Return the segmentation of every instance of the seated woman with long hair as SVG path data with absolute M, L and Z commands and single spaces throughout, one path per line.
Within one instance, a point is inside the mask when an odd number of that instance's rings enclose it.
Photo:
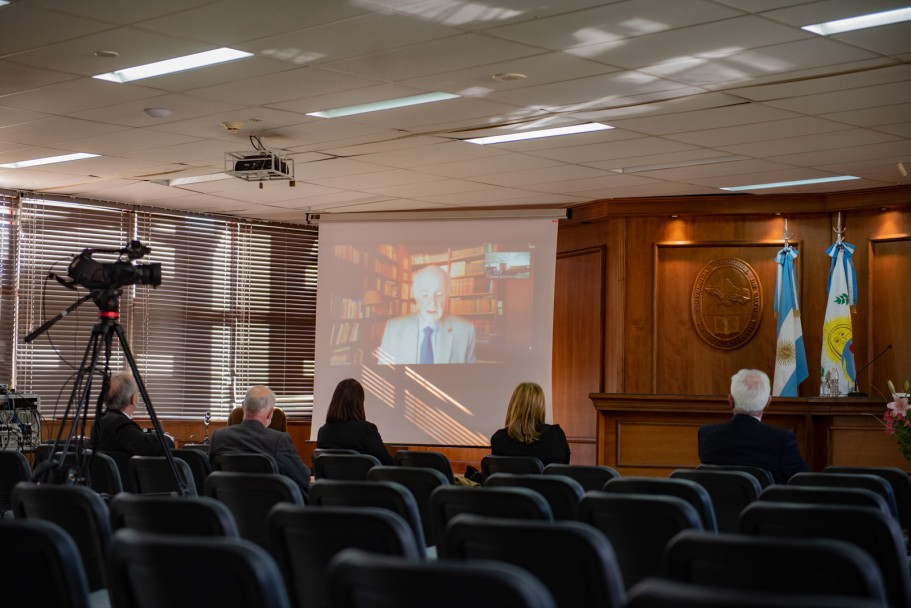
M 505 427 L 495 432 L 491 439 L 491 453 L 495 455 L 516 456 L 533 456 L 539 458 L 543 464 L 556 463 L 568 464 L 570 460 L 570 449 L 564 432 L 558 424 L 551 425 L 545 424 L 545 400 L 543 390 L 538 384 L 531 382 L 523 382 L 516 387 L 510 400 L 506 414 Z
M 384 465 L 393 465 L 393 459 L 387 450 L 376 425 L 366 420 L 364 405 L 365 394 L 362 386 L 357 380 L 349 378 L 339 382 L 330 401 L 325 424 L 318 430 L 317 448 L 324 449 L 353 449 L 361 453 L 373 455 Z

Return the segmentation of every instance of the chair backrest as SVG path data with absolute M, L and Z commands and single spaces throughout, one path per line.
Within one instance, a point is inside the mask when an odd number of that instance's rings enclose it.
M 634 494 L 620 494 L 592 491 L 586 493 L 580 502 L 580 521 L 592 525 L 603 533 L 614 548 L 627 589 L 647 577 L 657 575 L 661 572 L 663 552 L 668 541 L 681 531 L 689 529 L 702 530 L 701 518 L 695 508 L 684 500 L 673 496 Z
M 424 555 L 426 542 L 424 537 L 422 524 L 417 503 L 411 492 L 402 484 L 392 481 L 368 481 L 334 480 L 323 479 L 311 484 L 308 496 L 308 503 L 313 506 L 324 507 L 366 507 L 381 508 L 395 513 L 405 521 L 411 530 L 412 534 L 420 546 L 420 556 Z
M 203 486 L 205 479 L 212 470 L 210 461 L 207 452 L 196 448 L 191 448 L 186 447 L 173 449 L 171 453 L 176 458 L 186 461 L 191 471 L 198 495 L 203 495 Z
M 655 478 L 649 477 L 620 477 L 608 481 L 602 491 L 613 493 L 659 495 L 673 496 L 683 499 L 694 507 L 699 514 L 705 531 L 717 532 L 717 523 L 711 498 L 707 490 L 702 486 L 693 481 L 685 479 Z
M 633 588 L 629 593 L 627 608 L 871 608 L 882 607 L 881 602 L 848 596 L 812 595 L 805 594 L 791 595 L 757 592 L 753 590 L 737 590 L 685 583 L 658 578 L 653 578 L 644 581 Z
M 108 507 L 98 493 L 84 486 L 45 484 L 37 485 L 30 482 L 23 482 L 16 485 L 12 494 L 13 510 L 16 518 L 46 520 L 58 525 L 71 536 L 78 548 L 91 592 L 106 587 L 106 561 L 111 540 L 111 531 Z
M 59 461 L 61 457 L 66 465 L 77 466 L 79 459 L 84 459 L 83 461 L 87 466 L 85 473 L 89 487 L 101 494 L 112 496 L 124 491 L 120 472 L 116 463 L 112 457 L 105 453 L 86 449 L 77 457 L 77 452 L 71 451 L 65 454 L 58 452 L 53 457 Z
M 79 552 L 73 540 L 62 528 L 50 522 L 38 520 L 10 520 L 0 522 L 0 545 L 8 556 L 13 556 L 20 566 L 10 572 L 14 577 L 12 585 L 5 585 L 3 591 L 4 604 L 10 606 L 52 606 L 62 608 L 89 608 L 89 589 Z
M 128 528 L 140 531 L 176 535 L 194 535 L 239 538 L 239 534 L 232 514 L 226 505 L 212 498 L 203 496 L 186 497 L 136 494 L 124 493 L 115 497 L 110 504 L 110 515 L 112 529 Z
M 756 477 L 743 471 L 706 469 L 677 469 L 670 474 L 670 478 L 679 479 L 687 479 L 695 482 L 706 488 L 712 500 L 718 532 L 735 532 L 738 528 L 739 515 L 743 508 L 757 499 L 762 488 Z
M 584 493 L 582 486 L 573 479 L 561 476 L 538 474 L 527 474 L 519 475 L 504 473 L 495 473 L 485 480 L 485 487 L 524 487 L 537 492 L 543 496 L 550 506 L 555 520 L 578 521 L 578 505 Z
M 447 456 L 441 452 L 416 450 L 399 450 L 394 454 L 393 458 L 395 466 L 417 467 L 434 469 L 442 473 L 450 483 L 454 483 L 454 477 L 450 462 Z
M 709 535 L 686 530 L 674 537 L 666 547 L 663 576 L 677 581 L 719 587 L 790 594 L 804 593 L 859 596 L 886 603 L 886 593 L 883 578 L 874 559 L 860 548 L 843 541 L 823 539 L 761 537 L 737 534 Z
M 130 475 L 129 462 L 132 457 L 131 453 L 123 451 L 98 451 L 96 452 L 104 454 L 111 458 L 116 464 L 121 480 L 121 484 L 124 491 L 129 492 L 135 492 L 132 479 Z
M 544 467 L 543 473 L 549 475 L 562 475 L 576 480 L 583 487 L 584 491 L 597 490 L 601 490 L 610 479 L 620 477 L 620 473 L 615 469 L 611 467 L 602 465 L 578 465 L 572 464 L 550 463 Z
M 451 485 L 442 472 L 429 468 L 406 466 L 375 466 L 368 471 L 368 481 L 389 481 L 399 483 L 408 489 L 415 498 L 421 522 L 424 541 L 427 547 L 437 545 L 430 511 L 430 497 L 433 491 L 438 487 Z
M 157 608 L 174 605 L 187 605 L 196 608 L 222 608 L 226 606 L 243 606 L 247 608 L 291 608 L 280 571 L 273 558 L 262 548 L 240 539 L 196 536 L 174 536 L 144 533 L 122 528 L 114 537 L 110 555 L 111 597 L 113 605 L 137 608 Z
M 741 471 L 754 476 L 760 484 L 760 488 L 764 489 L 775 484 L 774 475 L 768 470 L 760 467 L 745 465 L 728 465 L 706 464 L 700 464 L 696 469 L 715 469 Z
M 828 466 L 822 471 L 841 474 L 868 474 L 882 477 L 890 484 L 894 495 L 900 524 L 903 529 L 907 530 L 911 529 L 911 479 L 907 473 L 898 467 L 871 467 L 849 466 Z
M 409 525 L 397 514 L 384 508 L 364 507 L 328 507 L 314 508 L 280 503 L 268 515 L 268 524 L 271 553 L 275 558 L 284 576 L 289 595 L 299 607 L 329 608 L 328 565 L 331 559 L 343 549 L 358 548 L 376 554 L 420 560 L 424 554 L 423 547 L 417 542 Z
M 316 459 L 325 454 L 356 454 L 360 453 L 356 450 L 348 448 L 315 448 L 311 454 L 311 468 L 314 468 Z
M 287 432 L 287 417 L 282 408 L 274 407 L 273 414 L 269 427 L 270 428 L 284 432 Z M 226 426 L 229 426 L 241 423 L 243 420 L 243 407 L 235 407 L 230 411 Z
M 336 556 L 330 564 L 329 583 L 333 608 L 400 608 L 422 606 L 432 606 L 436 608 L 504 608 L 556 608 L 556 604 L 545 586 L 528 572 L 509 564 L 483 560 L 442 560 L 425 562 L 374 555 L 355 549 L 348 549 Z
M 590 526 L 577 522 L 566 521 L 550 522 L 527 520 L 504 520 L 465 514 L 454 517 L 445 530 L 445 550 L 439 557 L 450 559 L 485 559 L 512 564 L 530 572 L 548 587 L 559 608 L 575 608 L 583 606 L 597 606 L 603 608 L 624 608 L 626 596 L 621 571 L 611 544 L 604 536 Z
M 373 467 L 381 465 L 380 461 L 374 456 L 367 454 L 348 454 L 326 453 L 314 459 L 314 478 L 319 479 L 352 480 L 366 480 L 368 471 Z
M 891 510 L 882 496 L 866 489 L 843 487 L 805 486 L 779 484 L 765 489 L 760 493 L 759 501 L 820 504 L 829 504 L 851 506 L 862 506 L 875 508 L 891 516 Z
M 911 579 L 909 573 L 904 541 L 897 520 L 876 509 L 867 507 L 782 503 L 758 501 L 744 509 L 740 519 L 740 531 L 746 534 L 808 538 L 816 537 L 846 541 L 859 547 L 871 555 L 879 567 L 884 579 L 889 603 L 895 606 L 911 606 Z
M 252 541 L 263 547 L 268 548 L 267 516 L 270 509 L 277 504 L 284 502 L 301 505 L 305 504 L 305 499 L 298 485 L 287 477 L 279 474 L 241 473 L 215 471 L 206 478 L 204 485 L 204 493 L 226 505 L 233 515 L 241 538 Z
M 129 462 L 129 472 L 135 492 L 145 494 L 166 494 L 177 493 L 181 490 L 170 463 L 166 456 L 133 456 Z M 172 458 L 177 472 L 191 495 L 197 495 L 195 481 L 191 470 L 187 462 L 177 458 Z
M 855 473 L 851 474 L 830 472 L 806 472 L 793 475 L 788 481 L 788 485 L 802 486 L 863 488 L 878 494 L 885 500 L 893 516 L 900 521 L 895 495 L 889 482 L 883 477 L 878 475 Z
M 513 456 L 487 455 L 481 458 L 481 469 L 482 477 L 485 481 L 490 475 L 497 473 L 526 474 L 543 474 L 544 466 L 539 458 L 531 456 Z
M 214 471 L 221 471 L 243 473 L 254 473 L 277 474 L 279 473 L 278 465 L 274 457 L 269 454 L 254 452 L 224 452 L 213 457 L 212 462 L 212 467 Z
M 9 450 L 0 450 L 0 514 L 11 509 L 11 497 L 13 488 L 17 483 L 31 480 L 31 468 L 27 460 L 23 454 L 17 451 Z
M 553 521 L 553 514 L 547 501 L 538 493 L 527 488 L 515 487 L 489 487 L 442 486 L 433 491 L 430 498 L 431 518 L 438 547 L 444 541 L 443 534 L 449 521 L 458 514 L 467 513 L 490 517 L 527 519 L 549 521 Z

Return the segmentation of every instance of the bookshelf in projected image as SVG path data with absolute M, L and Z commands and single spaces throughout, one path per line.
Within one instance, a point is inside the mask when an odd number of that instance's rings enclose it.
M 415 308 L 410 292 L 412 273 L 429 265 L 440 266 L 450 274 L 449 312 L 469 319 L 475 326 L 477 344 L 485 344 L 497 334 L 497 317 L 503 307 L 497 298 L 496 281 L 487 276 L 484 258 L 497 248 L 491 244 L 459 249 L 446 248 L 441 250 L 410 254 L 403 246 L 385 245 L 369 246 L 335 245 L 331 253 L 348 267 L 344 273 L 353 280 L 345 281 L 346 291 L 331 295 L 330 306 L 333 321 L 330 339 L 331 348 L 330 365 L 358 364 L 375 360 L 375 352 L 381 341 L 386 322 L 389 318 L 414 312 Z

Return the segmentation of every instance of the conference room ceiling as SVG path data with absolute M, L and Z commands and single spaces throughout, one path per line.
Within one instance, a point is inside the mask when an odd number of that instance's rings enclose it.
M 721 194 L 724 187 L 850 175 L 856 180 L 752 191 L 759 194 L 844 191 L 908 184 L 902 170 L 911 169 L 911 22 L 899 23 L 828 36 L 809 33 L 800 26 L 903 6 L 891 1 L 683 0 L 218 0 L 16 0 L 0 9 L 0 164 L 80 152 L 98 157 L 27 168 L 0 168 L 0 188 L 297 223 L 317 213 L 547 206 L 568 207 L 599 199 Z M 171 179 L 224 173 L 226 153 L 253 150 L 255 142 L 294 161 L 295 187 L 287 181 L 249 182 L 235 177 L 173 186 Z M 214 66 L 120 84 L 91 77 L 99 74 L 223 47 L 249 52 L 252 56 Z M 432 92 L 458 94 L 450 100 L 334 118 L 314 117 L 309 113 Z M 589 133 L 488 145 L 469 144 L 464 139 L 591 123 L 614 127 Z M 149 109 L 167 110 L 165 117 L 149 116 Z M 235 135 L 222 124 L 241 123 Z

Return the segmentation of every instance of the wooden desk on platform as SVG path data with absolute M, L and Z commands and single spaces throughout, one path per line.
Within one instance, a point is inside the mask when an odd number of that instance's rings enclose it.
M 598 414 L 597 433 L 597 464 L 612 466 L 625 475 L 667 476 L 674 469 L 698 466 L 697 431 L 701 425 L 726 421 L 731 417 L 731 410 L 726 397 L 714 396 L 652 395 L 592 393 L 590 397 Z M 800 451 L 813 471 L 820 471 L 828 465 L 867 466 L 897 466 L 909 472 L 911 465 L 901 457 L 895 438 L 884 434 L 882 421 L 886 400 L 882 398 L 773 398 L 763 417 L 763 422 L 794 431 Z

